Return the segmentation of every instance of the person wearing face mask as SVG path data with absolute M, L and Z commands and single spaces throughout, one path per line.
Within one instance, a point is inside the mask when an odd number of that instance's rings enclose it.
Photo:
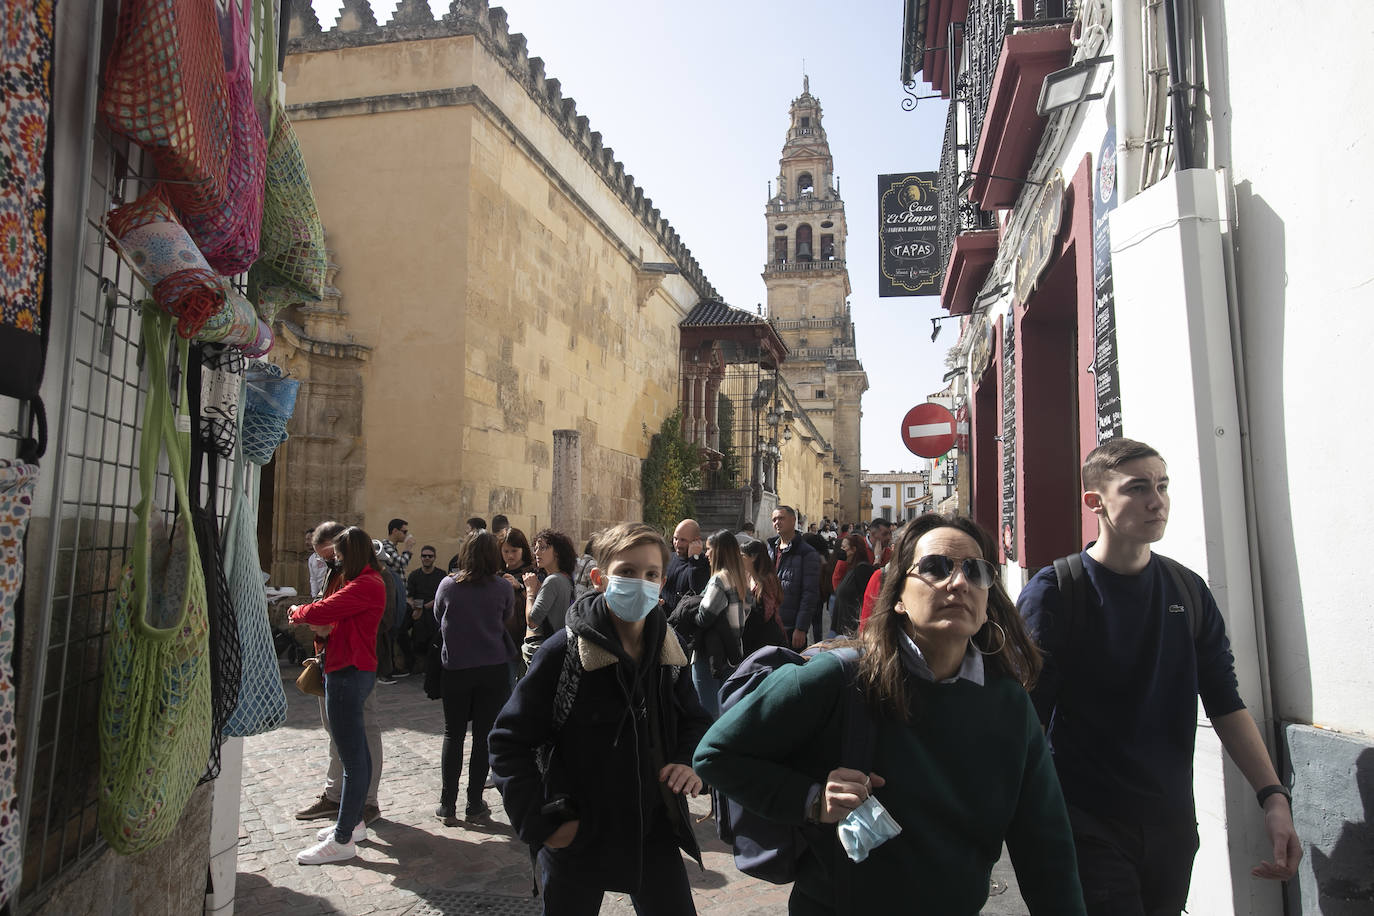
M 328 749 L 329 759 L 323 791 L 308 805 L 294 814 L 297 820 L 309 820 L 335 817 L 339 809 L 344 767 L 328 719 L 325 697 L 319 697 L 319 709 L 321 721 L 329 738 Z M 383 762 L 383 750 L 380 727 L 376 712 L 375 690 L 368 693 L 362 705 L 364 731 L 372 764 L 362 815 L 366 824 L 370 825 L 380 817 L 378 794 Z M 320 559 L 326 571 L 326 580 L 317 594 L 312 592 L 312 598 L 318 599 L 340 588 L 343 583 L 343 569 L 334 547 L 334 540 L 347 529 L 338 521 L 325 521 L 315 528 L 312 537 L 314 555 Z M 317 657 L 325 650 L 332 625 L 312 626 L 314 638 L 314 652 Z
M 1031 915 L 1081 916 L 1085 911 L 1068 814 L 1045 737 L 1027 691 L 1041 669 L 1042 659 L 1000 581 L 994 538 L 969 518 L 930 514 L 908 524 L 898 539 L 873 614 L 858 639 L 836 641 L 859 654 L 851 675 L 836 652 L 822 651 L 806 663 L 782 666 L 723 715 L 701 741 L 694 762 L 699 775 L 727 797 L 762 817 L 800 827 L 808 842 L 789 901 L 791 914 L 868 913 L 975 914 L 988 898 L 990 874 L 1005 842 L 1010 851 L 1022 896 Z M 842 765 L 848 691 L 861 691 L 872 737 L 871 769 L 864 773 Z
M 545 914 L 597 914 L 606 890 L 630 894 L 637 913 L 658 916 L 695 914 L 681 851 L 702 862 L 685 796 L 699 794 L 702 784 L 689 765 L 699 740 L 710 723 L 685 669 L 687 659 L 657 601 L 669 552 L 661 534 L 649 526 L 626 522 L 599 534 L 592 547 L 596 565 L 590 574 L 594 589 L 567 611 L 566 627 L 548 637 L 498 717 L 489 737 L 492 770 L 512 826 L 538 857 Z

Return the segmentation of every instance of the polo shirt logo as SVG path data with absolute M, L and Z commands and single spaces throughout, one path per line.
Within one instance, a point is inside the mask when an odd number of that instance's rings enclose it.
M 1174 604 L 1168 607 L 1169 613 L 1177 614 L 1186 613 L 1184 605 Z

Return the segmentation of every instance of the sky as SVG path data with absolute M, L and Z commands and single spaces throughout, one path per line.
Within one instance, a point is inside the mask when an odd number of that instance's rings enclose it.
M 847 5 L 811 0 L 668 3 L 664 0 L 507 0 L 509 30 L 526 35 L 529 55 L 543 58 L 546 76 L 559 79 L 565 99 L 570 97 L 689 248 L 723 300 L 749 311 L 767 299 L 761 272 L 767 258 L 770 232 L 764 211 L 789 123 L 788 104 L 801 93 L 803 71 L 820 103 L 849 227 L 847 258 L 858 351 L 871 385 L 863 399 L 861 467 L 874 472 L 920 469 L 927 463 L 905 449 L 898 430 L 905 412 L 944 387 L 945 355 L 958 336 L 954 321 L 931 343 L 931 317 L 943 314 L 936 297 L 878 298 L 877 175 L 937 169 L 946 113 L 943 101 L 922 101 L 909 113 L 900 106 L 906 95 L 900 81 L 902 0 L 857 0 Z M 323 28 L 334 26 L 340 2 L 313 0 Z M 379 23 L 387 22 L 396 8 L 387 0 L 372 0 Z M 447 12 L 447 0 L 430 0 L 436 16 Z

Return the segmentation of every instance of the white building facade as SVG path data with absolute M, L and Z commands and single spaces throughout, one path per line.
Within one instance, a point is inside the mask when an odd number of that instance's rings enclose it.
M 998 533 L 1012 590 L 1038 569 L 1096 537 L 1096 519 L 1080 507 L 1077 467 L 1099 440 L 1122 435 L 1155 445 L 1168 461 L 1173 502 L 1168 533 L 1159 548 L 1205 576 L 1227 621 L 1241 692 L 1292 792 L 1304 858 L 1297 878 L 1285 887 L 1249 877 L 1250 868 L 1271 855 L 1251 789 L 1223 753 L 1200 710 L 1194 781 L 1202 846 L 1194 867 L 1189 913 L 1275 913 L 1288 912 L 1349 912 L 1349 900 L 1374 900 L 1374 850 L 1366 817 L 1374 794 L 1374 668 L 1366 659 L 1374 622 L 1364 606 L 1362 558 L 1374 551 L 1374 521 L 1344 483 L 1357 473 L 1354 457 L 1370 454 L 1374 429 L 1350 414 L 1372 338 L 1364 315 L 1374 301 L 1369 265 L 1374 233 L 1363 216 L 1374 202 L 1362 177 L 1374 159 L 1374 139 L 1349 104 L 1374 90 L 1362 50 L 1374 28 L 1374 8 L 1348 3 L 1319 13 L 1274 0 L 1062 3 L 1024 0 L 908 2 L 903 70 L 952 98 L 941 170 L 945 310 L 964 318 L 959 346 L 971 435 L 958 460 L 967 464 L 970 514 Z

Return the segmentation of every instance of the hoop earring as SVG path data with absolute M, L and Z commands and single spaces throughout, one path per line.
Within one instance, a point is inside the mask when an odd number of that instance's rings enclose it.
M 997 649 L 989 651 L 983 649 L 970 637 L 970 643 L 979 654 L 985 656 L 989 656 L 999 654 L 1005 647 L 1007 639 L 1005 632 L 1001 626 L 995 621 L 989 618 L 987 623 L 996 628 L 1001 637 Z

